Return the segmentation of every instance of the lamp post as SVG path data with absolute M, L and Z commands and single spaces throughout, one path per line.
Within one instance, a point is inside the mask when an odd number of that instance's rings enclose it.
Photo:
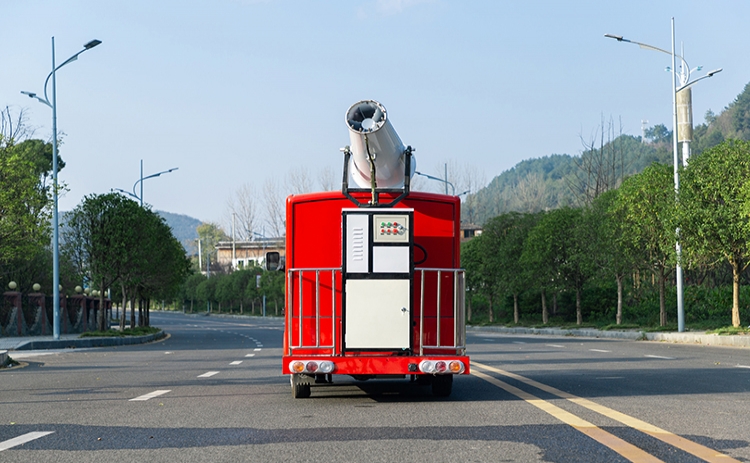
M 52 111 L 53 151 L 52 157 L 53 191 L 53 214 L 52 218 L 53 238 L 52 244 L 53 250 L 53 336 L 57 341 L 60 337 L 60 310 L 59 261 L 59 233 L 58 210 L 58 179 L 56 101 L 56 71 L 71 62 L 77 60 L 80 54 L 102 43 L 100 40 L 92 40 L 83 45 L 83 49 L 66 60 L 56 67 L 54 36 L 51 40 L 52 50 L 52 70 L 45 80 L 44 89 L 44 99 L 34 93 L 24 91 L 20 92 L 50 107 Z M 50 77 L 52 81 L 52 98 L 51 103 L 47 95 L 47 87 Z
M 415 174 L 423 176 L 430 179 L 442 182 L 445 184 L 445 194 L 447 195 L 448 193 L 447 188 L 449 184 L 451 188 L 453 194 L 455 197 L 455 187 L 452 183 L 447 180 L 447 176 L 446 174 L 446 179 L 444 179 L 426 174 L 423 173 L 415 170 Z
M 626 42 L 635 44 L 642 48 L 660 52 L 671 55 L 672 61 L 671 68 L 667 68 L 671 73 L 672 80 L 673 138 L 673 161 L 675 198 L 677 202 L 679 195 L 679 172 L 678 137 L 679 133 L 678 116 L 678 105 L 677 100 L 679 91 L 687 90 L 697 82 L 706 78 L 710 77 L 723 70 L 719 68 L 693 81 L 689 81 L 691 71 L 685 59 L 675 53 L 675 32 L 674 17 L 671 17 L 671 52 L 654 46 L 626 39 L 621 36 L 605 33 L 605 37 L 614 39 L 620 42 Z M 681 265 L 681 248 L 679 240 L 680 230 L 678 226 L 676 230 L 676 241 L 675 245 L 676 255 L 676 283 L 677 297 L 678 329 L 679 333 L 684 331 L 683 273 Z M 689 156 L 689 140 L 686 139 L 683 146 L 683 165 L 686 166 Z M 692 120 L 690 108 L 686 105 L 684 118 L 686 124 L 692 132 Z M 676 70 L 676 58 L 681 59 L 681 70 L 678 76 Z M 691 96 L 686 93 L 683 99 L 689 106 Z M 679 88 L 675 79 L 679 76 L 680 80 Z M 694 71 L 702 68 L 698 67 Z
M 143 159 L 140 162 L 140 178 L 134 184 L 132 193 L 119 188 L 114 188 L 113 190 L 129 195 L 140 201 L 140 206 L 143 207 L 143 181 L 150 178 L 158 177 L 163 174 L 172 172 L 180 168 L 177 167 L 164 171 L 149 175 L 145 177 L 143 175 Z M 140 195 L 136 195 L 136 187 L 140 182 Z

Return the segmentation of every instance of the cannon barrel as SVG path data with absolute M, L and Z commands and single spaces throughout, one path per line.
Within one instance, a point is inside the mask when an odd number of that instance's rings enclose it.
M 404 187 L 405 175 L 404 154 L 406 149 L 390 122 L 385 107 L 379 102 L 372 100 L 364 100 L 356 103 L 349 108 L 346 114 L 346 122 L 349 129 L 351 157 L 349 167 L 349 187 L 371 188 L 371 170 L 369 162 L 370 157 L 375 163 L 375 176 L 377 188 L 381 189 L 400 188 Z M 416 166 L 416 160 L 412 157 L 409 176 L 413 176 Z

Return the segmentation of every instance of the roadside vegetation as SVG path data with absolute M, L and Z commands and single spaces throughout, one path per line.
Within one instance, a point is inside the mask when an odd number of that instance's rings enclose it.
M 122 330 L 116 329 L 112 329 L 101 331 L 93 331 L 82 333 L 80 337 L 82 338 L 91 337 L 118 337 L 141 336 L 160 333 L 162 331 L 160 328 L 148 326 L 144 326 L 142 327 L 126 328 Z

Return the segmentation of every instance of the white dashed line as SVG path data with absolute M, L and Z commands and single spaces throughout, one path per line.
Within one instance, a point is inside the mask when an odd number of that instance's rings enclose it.
M 253 357 L 256 355 L 254 354 L 246 354 L 245 357 Z
M 44 432 L 31 432 L 3 442 L 0 442 L 0 452 L 26 443 L 40 438 L 53 433 L 55 431 L 48 431 Z
M 609 353 L 612 351 L 607 350 L 595 349 L 588 349 L 593 352 Z
M 645 357 L 659 359 L 669 360 L 673 360 L 676 358 L 663 356 L 653 355 L 645 355 Z
M 526 342 L 518 341 L 514 341 L 511 343 L 516 344 L 527 344 Z
M 564 348 L 566 346 L 555 344 L 547 344 L 548 347 L 560 348 Z
M 256 352 L 261 351 L 261 348 L 257 348 L 253 350 Z
M 229 364 L 231 365 L 239 365 L 244 361 L 239 360 L 241 361 L 234 361 Z
M 198 378 L 207 378 L 215 375 L 219 373 L 218 371 L 210 371 L 208 372 L 198 376 Z
M 171 392 L 171 390 L 159 390 L 128 400 L 131 401 L 146 401 L 152 398 Z

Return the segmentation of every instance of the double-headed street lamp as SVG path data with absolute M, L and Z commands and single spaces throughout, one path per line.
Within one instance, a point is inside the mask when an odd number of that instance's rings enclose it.
M 675 53 L 675 33 L 674 16 L 671 20 L 671 52 L 651 45 L 626 39 L 621 36 L 605 33 L 605 37 L 614 39 L 620 42 L 626 42 L 635 44 L 644 49 L 656 51 L 671 55 L 672 61 L 672 67 L 667 69 L 671 72 L 672 80 L 673 117 L 673 148 L 674 180 L 675 196 L 677 201 L 679 193 L 679 172 L 678 137 L 679 133 L 678 114 L 678 93 L 687 90 L 682 96 L 684 111 L 683 117 L 685 126 L 683 136 L 684 140 L 683 151 L 683 165 L 686 166 L 690 154 L 689 149 L 689 143 L 692 136 L 692 121 L 690 105 L 691 101 L 690 87 L 699 81 L 712 76 L 722 71 L 721 67 L 693 81 L 689 80 L 691 72 L 702 69 L 699 67 L 691 71 L 685 59 Z M 678 325 L 678 332 L 684 332 L 683 274 L 681 264 L 681 248 L 679 240 L 679 226 L 676 230 L 676 278 Z M 678 75 L 676 71 L 676 58 L 681 59 L 681 69 Z M 676 81 L 677 77 L 681 78 L 679 88 Z
M 118 188 L 113 188 L 113 190 L 129 195 L 140 201 L 140 206 L 143 207 L 143 181 L 150 178 L 158 177 L 163 174 L 172 172 L 179 169 L 177 167 L 164 171 L 149 175 L 145 177 L 143 175 L 143 159 L 140 162 L 140 179 L 135 182 L 133 186 L 133 191 L 132 193 L 122 189 Z M 136 187 L 140 182 L 140 195 L 136 195 Z
M 57 192 L 58 188 L 57 135 L 56 112 L 56 71 L 71 62 L 76 60 L 80 54 L 102 43 L 100 40 L 92 40 L 83 45 L 83 49 L 66 60 L 56 67 L 54 37 L 52 37 L 52 70 L 45 80 L 44 89 L 44 98 L 39 97 L 36 93 L 22 91 L 21 93 L 29 96 L 48 106 L 52 109 L 53 152 L 52 156 L 53 192 L 53 214 L 52 218 L 53 238 L 52 244 L 53 248 L 53 336 L 56 340 L 60 338 L 60 325 L 59 248 L 58 196 Z M 51 77 L 52 81 L 52 98 L 51 103 L 47 95 L 47 85 Z

